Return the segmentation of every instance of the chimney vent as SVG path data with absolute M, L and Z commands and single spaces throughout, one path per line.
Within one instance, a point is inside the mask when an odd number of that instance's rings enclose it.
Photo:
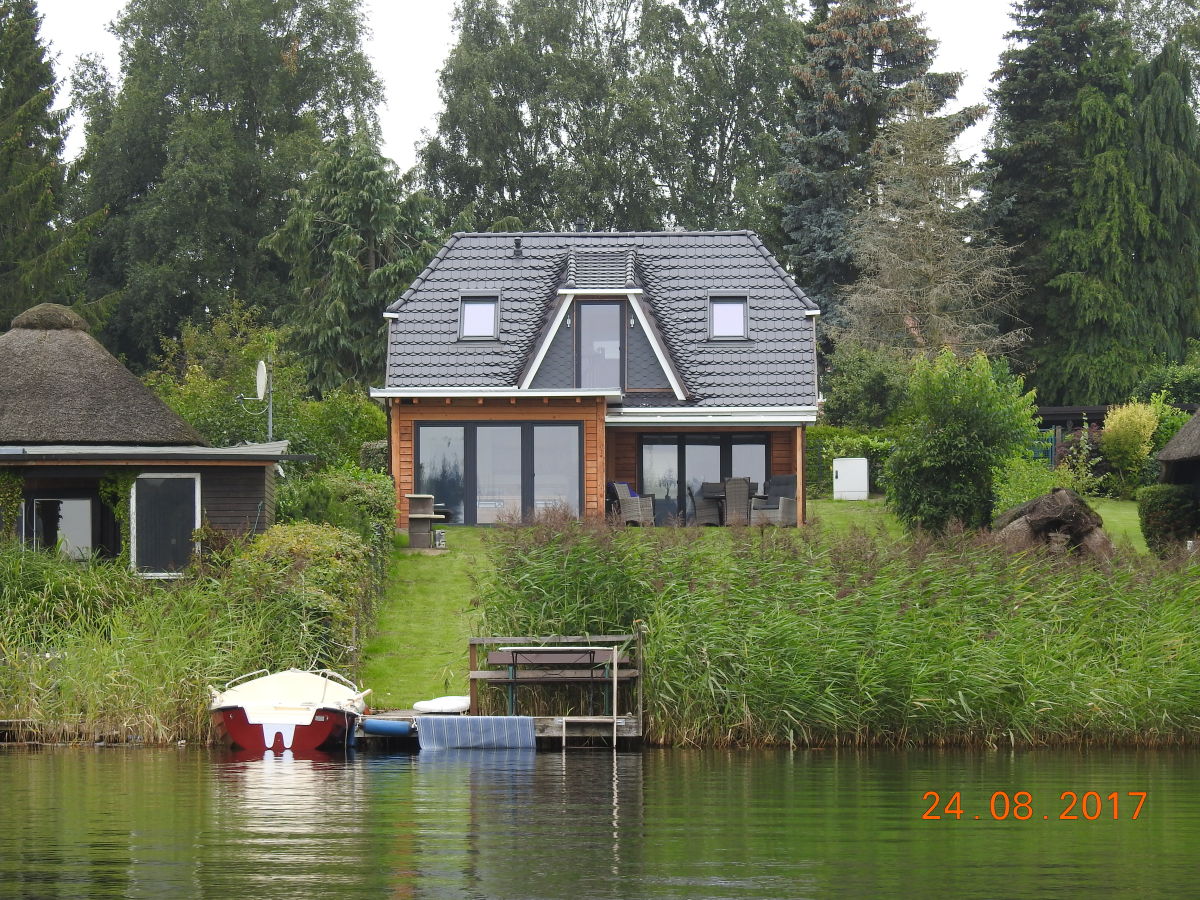
M 576 232 L 584 232 L 588 231 L 588 220 L 582 217 L 576 219 L 574 224 Z
M 513 257 L 519 257 L 523 256 L 522 243 L 522 237 L 515 237 L 514 240 Z

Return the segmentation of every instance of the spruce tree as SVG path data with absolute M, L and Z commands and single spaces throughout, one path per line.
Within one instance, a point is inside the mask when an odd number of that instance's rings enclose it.
M 1089 87 L 1093 113 L 1128 91 L 1129 67 L 1133 64 L 1126 30 L 1114 17 L 1115 0 L 1017 0 L 1013 15 L 1017 25 L 1008 37 L 1014 44 L 1002 54 L 991 97 L 995 113 L 991 143 L 986 152 L 991 173 L 990 204 L 1001 240 L 1014 249 L 1013 261 L 1027 287 L 1016 309 L 1017 322 L 1030 328 L 1029 360 L 1053 365 L 1053 343 L 1068 337 L 1061 328 L 1073 327 L 1059 308 L 1061 293 L 1049 283 L 1063 272 L 1064 246 L 1059 234 L 1083 227 L 1078 204 L 1085 198 L 1079 179 L 1095 169 L 1085 155 L 1085 133 L 1101 123 L 1081 124 L 1081 95 Z M 1067 402 L 1070 381 L 1044 369 L 1030 376 L 1043 402 Z M 1046 393 L 1047 379 L 1056 381 L 1055 398 Z M 1101 149 L 1093 132 L 1089 154 Z M 1102 216 L 1094 211 L 1089 214 L 1095 222 Z
M 958 90 L 961 75 L 929 73 L 936 47 L 910 3 L 899 0 L 832 0 L 818 5 L 806 58 L 796 67 L 794 81 L 794 122 L 784 141 L 781 183 L 784 208 L 783 227 L 793 243 L 787 249 L 797 280 L 813 296 L 831 323 L 838 323 L 837 286 L 851 284 L 858 276 L 853 252 L 847 236 L 852 207 L 871 181 L 873 166 L 869 153 L 882 128 L 900 112 L 906 89 L 915 82 L 923 83 L 939 107 Z
M 34 0 L 1 0 L 0 5 L 0 331 L 19 312 L 37 303 L 70 301 L 67 279 L 73 262 L 87 236 L 86 226 L 67 228 L 60 216 L 65 188 L 64 169 L 61 162 L 65 113 L 53 110 L 55 84 L 52 66 L 40 37 L 40 20 Z

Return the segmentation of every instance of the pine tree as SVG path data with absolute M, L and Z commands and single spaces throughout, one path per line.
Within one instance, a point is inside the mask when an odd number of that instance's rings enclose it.
M 856 280 L 857 269 L 847 233 L 852 206 L 870 184 L 872 168 L 869 152 L 883 127 L 900 112 L 905 90 L 915 82 L 923 83 L 939 107 L 958 90 L 961 75 L 929 73 L 937 43 L 926 34 L 921 19 L 904 0 L 833 0 L 819 5 L 814 27 L 808 38 L 809 54 L 794 70 L 795 120 L 784 142 L 782 184 L 784 209 L 783 228 L 793 241 L 788 250 L 797 279 L 821 306 L 829 322 L 838 323 L 837 287 Z
M 34 0 L 3 0 L 0 4 L 0 331 L 19 312 L 40 302 L 70 302 L 69 272 L 87 237 L 91 222 L 68 228 L 60 216 L 66 185 L 61 161 L 65 113 L 52 109 L 55 85 L 52 66 L 39 35 L 41 21 Z
M 381 156 L 373 141 L 363 135 L 335 137 L 318 155 L 313 174 L 300 189 L 289 193 L 291 208 L 283 225 L 263 243 L 290 265 L 293 300 L 286 316 L 294 326 L 291 344 L 308 368 L 309 387 L 320 394 L 352 382 L 363 388 L 381 379 L 386 342 L 381 315 L 385 306 L 399 295 L 435 253 L 444 235 L 433 228 L 433 204 L 420 194 L 408 194 L 390 161 Z
M 1018 0 L 1013 14 L 1017 25 L 1008 36 L 1014 44 L 1002 54 L 991 97 L 995 113 L 991 143 L 986 152 L 992 177 L 989 201 L 1001 240 L 1015 250 L 1013 260 L 1027 287 L 1016 311 L 1016 320 L 1030 329 L 1029 357 L 1051 363 L 1054 350 L 1038 348 L 1062 337 L 1063 316 L 1054 308 L 1061 294 L 1048 283 L 1063 272 L 1060 233 L 1080 227 L 1077 188 L 1078 174 L 1091 167 L 1084 150 L 1086 126 L 1081 125 L 1081 91 L 1093 89 L 1092 109 L 1126 91 L 1131 58 L 1126 30 L 1114 17 L 1115 0 Z M 1065 391 L 1070 383 L 1044 370 L 1031 375 L 1043 402 L 1053 402 L 1045 390 L 1046 378 L 1055 379 Z
M 1001 332 L 997 324 L 1020 290 L 1008 262 L 1010 250 L 995 243 L 985 231 L 976 195 L 983 175 L 969 163 L 958 160 L 952 147 L 959 135 L 985 112 L 985 106 L 971 107 L 949 117 L 931 114 L 936 102 L 925 89 L 916 88 L 906 114 L 885 127 L 870 154 L 875 175 L 871 190 L 857 199 L 848 237 L 861 274 L 853 284 L 843 289 L 845 325 L 834 334 L 840 347 L 844 340 L 868 349 L 931 357 L 946 347 L 960 357 L 982 352 L 989 356 L 1004 355 L 1021 342 L 1022 332 Z

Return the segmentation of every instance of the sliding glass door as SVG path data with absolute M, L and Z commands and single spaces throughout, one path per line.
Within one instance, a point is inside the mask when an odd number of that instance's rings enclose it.
M 713 433 L 652 433 L 642 435 L 641 441 L 639 486 L 642 493 L 655 495 L 656 521 L 662 523 L 674 516 L 686 520 L 693 512 L 688 492 L 699 493 L 704 482 L 719 482 L 728 477 L 747 477 L 761 488 L 769 474 L 767 464 L 768 438 L 765 434 Z
M 478 422 L 449 425 L 419 424 L 416 430 L 416 492 L 433 494 L 436 506 L 449 512 L 449 524 L 490 524 L 527 518 L 531 513 L 560 507 L 577 516 L 582 506 L 582 423 L 496 423 Z

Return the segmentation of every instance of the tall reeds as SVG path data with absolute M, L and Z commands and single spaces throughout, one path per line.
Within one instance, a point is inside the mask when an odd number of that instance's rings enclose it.
M 329 526 L 279 526 L 228 556 L 221 565 L 204 567 L 178 582 L 138 579 L 117 563 L 76 563 L 49 553 L 26 551 L 13 542 L 0 542 L 0 719 L 28 720 L 30 729 L 42 739 L 140 740 L 150 743 L 209 739 L 207 684 L 218 685 L 254 669 L 351 664 L 356 624 L 369 612 L 373 589 L 362 573 L 370 571 L 367 548 L 356 536 Z
M 664 744 L 914 744 L 1195 743 L 1200 736 L 1200 567 L 1130 557 L 1102 563 L 1049 554 L 1008 555 L 969 536 L 898 542 L 877 534 L 825 535 L 816 529 L 616 529 L 588 524 L 499 531 L 490 542 L 496 573 L 481 586 L 485 625 L 490 633 L 535 635 L 623 632 L 644 621 L 648 738 Z

